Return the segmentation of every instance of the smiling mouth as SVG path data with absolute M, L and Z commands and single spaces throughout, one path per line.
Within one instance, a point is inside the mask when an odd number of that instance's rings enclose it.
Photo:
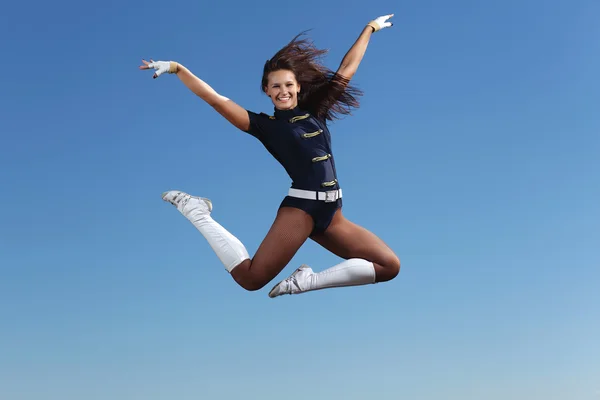
M 287 96 L 285 97 L 278 97 L 277 100 L 283 102 L 291 100 L 291 97 Z

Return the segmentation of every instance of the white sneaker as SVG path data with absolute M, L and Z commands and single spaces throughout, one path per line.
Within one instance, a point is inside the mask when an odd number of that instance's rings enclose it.
M 209 215 L 213 209 L 212 203 L 209 199 L 196 196 L 192 196 L 184 192 L 172 190 L 172 191 L 164 192 L 161 196 L 163 200 L 172 204 L 185 216 L 189 216 L 190 212 L 194 211 L 194 214 L 204 214 Z
M 294 273 L 284 280 L 280 282 L 273 287 L 269 293 L 269 298 L 274 298 L 281 295 L 288 294 L 296 294 L 301 293 L 307 289 L 305 283 L 307 277 L 313 274 L 313 272 L 311 268 L 305 265 L 301 265 Z

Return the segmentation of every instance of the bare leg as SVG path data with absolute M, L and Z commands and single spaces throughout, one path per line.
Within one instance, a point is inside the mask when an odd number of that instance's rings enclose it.
M 363 259 L 373 263 L 376 276 L 376 282 L 381 282 L 388 281 L 394 278 L 399 274 L 400 268 L 400 261 L 397 255 L 378 237 L 368 230 L 356 224 L 345 218 L 340 208 L 334 217 L 331 224 L 324 233 L 312 237 L 313 240 L 331 252 L 346 260 L 354 258 Z
M 262 288 L 281 272 L 308 238 L 313 228 L 313 220 L 307 213 L 299 209 L 288 207 L 282 207 L 278 211 L 274 222 L 252 260 L 246 260 L 232 270 L 231 275 L 238 284 L 248 290 L 257 290 Z
M 211 217 L 212 205 L 210 200 L 194 196 L 178 191 L 171 191 L 163 194 L 163 199 L 176 206 L 179 211 L 191 222 L 206 239 L 234 280 L 243 288 L 249 290 L 259 290 L 281 272 L 302 245 L 308 238 L 314 226 L 312 218 L 304 211 L 294 208 L 283 207 L 278 210 L 274 223 L 256 253 L 253 259 L 250 258 L 246 249 L 240 241 Z
M 310 267 L 303 265 L 287 279 L 277 284 L 269 294 L 272 298 L 284 294 L 293 294 L 334 287 L 355 286 L 387 281 L 396 277 L 400 269 L 400 260 L 384 242 L 370 231 L 346 219 L 339 209 L 327 230 L 311 237 L 315 241 L 331 252 L 346 260 L 333 267 L 315 274 Z

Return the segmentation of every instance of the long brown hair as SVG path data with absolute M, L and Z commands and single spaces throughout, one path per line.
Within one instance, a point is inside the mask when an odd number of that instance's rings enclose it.
M 298 108 L 308 111 L 318 118 L 326 120 L 339 119 L 340 115 L 351 115 L 351 108 L 359 108 L 359 102 L 357 98 L 363 94 L 361 90 L 349 84 L 349 80 L 337 74 L 318 62 L 329 50 L 317 49 L 309 39 L 301 38 L 306 32 L 302 32 L 294 37 L 287 45 L 282 48 L 270 59 L 265 62 L 261 84 L 261 90 L 264 91 L 268 83 L 268 74 L 278 70 L 291 70 L 295 75 L 298 82 L 301 86 L 301 90 L 298 96 Z

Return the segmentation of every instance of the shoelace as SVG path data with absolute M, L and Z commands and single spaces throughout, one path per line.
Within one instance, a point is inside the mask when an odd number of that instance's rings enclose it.
M 297 271 L 293 275 L 285 279 L 285 285 L 286 283 L 285 292 L 291 294 L 292 292 L 292 283 L 300 292 L 301 290 L 300 286 L 299 288 L 298 280 L 296 279 L 296 275 Z
M 182 210 L 186 205 L 191 197 L 192 196 L 183 193 L 181 192 L 177 192 L 177 193 L 173 199 L 172 199 L 171 203 L 176 207 L 180 206 Z
M 183 199 L 181 201 L 181 208 L 184 209 L 188 202 L 191 198 L 191 196 L 180 193 L 183 197 Z

